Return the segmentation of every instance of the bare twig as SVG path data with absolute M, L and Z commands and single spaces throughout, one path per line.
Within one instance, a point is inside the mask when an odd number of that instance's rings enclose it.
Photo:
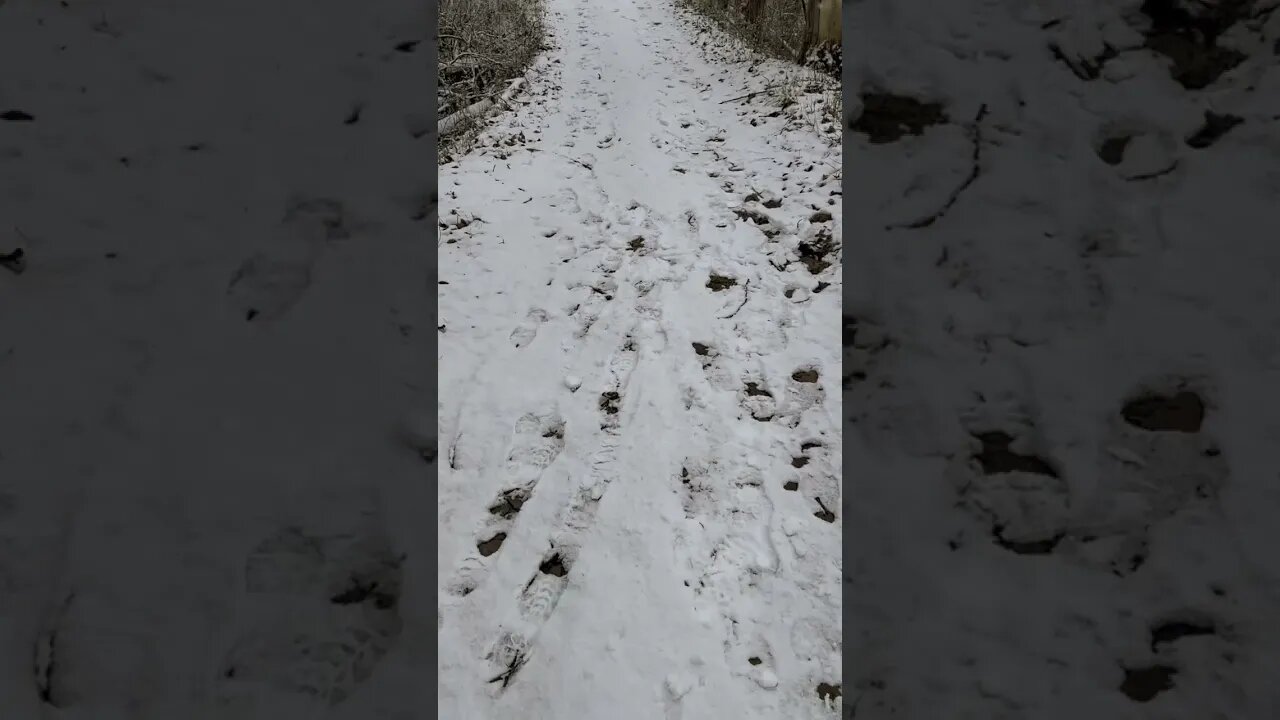
M 749 285 L 750 281 L 749 279 L 744 282 L 743 288 L 744 292 L 742 301 L 733 312 L 725 316 L 720 317 L 717 319 L 729 319 L 733 317 L 744 307 L 748 300 L 749 296 Z
M 739 100 L 749 99 L 777 88 L 777 85 L 770 85 L 760 90 L 752 92 L 739 96 L 722 101 L 718 104 L 725 104 Z
M 969 174 L 961 184 L 951 192 L 947 200 L 941 208 L 933 213 L 918 220 L 905 224 L 887 226 L 886 230 L 905 229 L 920 229 L 930 226 L 945 215 L 954 205 L 958 200 L 960 196 L 981 175 L 981 154 L 982 144 L 981 123 L 987 112 L 987 105 L 983 103 L 970 127 L 970 134 L 973 145 L 971 167 Z

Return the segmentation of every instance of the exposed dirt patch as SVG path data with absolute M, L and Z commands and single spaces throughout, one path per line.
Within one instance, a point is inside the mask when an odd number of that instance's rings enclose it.
M 1097 151 L 1098 157 L 1108 165 L 1115 166 L 1123 162 L 1125 152 L 1132 140 L 1131 136 L 1126 135 L 1107 139 L 1102 142 Z
M 803 383 L 816 383 L 819 379 L 819 371 L 815 368 L 804 368 L 795 371 L 791 376 L 793 380 Z
M 741 220 L 749 220 L 755 224 L 761 226 L 773 225 L 773 221 L 768 215 L 756 209 L 749 206 L 745 206 L 733 209 L 734 214 Z
M 711 274 L 706 286 L 713 291 L 718 292 L 728 289 L 737 285 L 736 279 L 732 277 L 715 274 Z
M 1171 64 L 1170 71 L 1173 79 L 1187 89 L 1196 90 L 1206 88 L 1246 59 L 1246 55 L 1240 51 L 1219 46 L 1217 42 L 1220 36 L 1249 14 L 1253 0 L 1227 0 L 1202 7 L 1199 12 L 1192 13 L 1176 0 L 1145 0 L 1140 11 L 1150 22 L 1145 34 L 1144 47 L 1167 58 Z
M 980 464 L 985 475 L 1015 472 L 1022 472 L 1058 478 L 1058 473 L 1047 461 L 1037 456 L 1020 454 L 1010 449 L 1013 438 L 1006 433 L 998 431 L 979 433 L 974 436 L 982 443 L 982 450 L 973 456 Z
M 756 397 L 756 396 L 773 398 L 773 396 L 768 390 L 761 388 L 757 382 L 747 382 L 745 385 L 745 391 L 748 396 Z
M 853 131 L 865 134 L 871 143 L 880 144 L 896 142 L 907 135 L 921 136 L 926 128 L 947 122 L 947 118 L 940 103 L 923 102 L 914 98 L 881 92 L 863 93 L 862 98 L 864 108 L 860 116 L 849 125 Z
M 826 258 L 837 250 L 837 246 L 830 232 L 824 228 L 811 240 L 800 242 L 797 247 L 797 255 L 801 263 L 805 265 L 811 274 L 817 275 L 832 265 Z
M 1202 399 L 1196 393 L 1189 391 L 1181 391 L 1173 395 L 1146 394 L 1130 400 L 1125 404 L 1121 412 L 1125 421 L 1138 428 L 1154 432 L 1175 432 L 1194 433 L 1199 432 L 1202 426 L 1206 410 Z
M 693 341 L 692 346 L 696 354 L 704 357 L 708 356 L 711 350 L 710 346 L 702 343 L 694 342 Z
M 818 695 L 823 701 L 832 702 L 842 697 L 841 685 L 833 684 L 823 682 L 816 685 L 816 691 Z
M 1188 637 L 1217 635 L 1217 630 L 1213 622 L 1179 621 L 1171 621 L 1158 624 L 1151 628 L 1151 641 L 1150 646 L 1152 651 L 1156 653 L 1161 645 L 1167 644 Z
M 491 538 L 487 540 L 481 541 L 476 545 L 482 556 L 487 557 L 492 555 L 500 549 L 507 536 L 505 532 L 499 532 Z
M 794 480 L 790 480 L 784 483 L 784 490 L 791 491 L 797 491 L 799 486 L 798 481 Z
M 399 600 L 395 593 L 380 591 L 378 581 L 364 580 L 357 578 L 351 578 L 346 587 L 342 591 L 330 597 L 330 603 L 337 605 L 359 605 L 371 600 L 373 606 L 380 610 L 393 609 Z
M 1157 665 L 1141 668 L 1124 668 L 1125 678 L 1118 689 L 1133 701 L 1145 703 L 1153 699 L 1161 693 L 1174 687 L 1173 678 L 1177 673 L 1177 669 L 1167 665 Z
M 639 251 L 645 247 L 645 240 L 641 237 L 637 237 L 629 241 L 628 246 L 631 251 Z
M 564 558 L 559 553 L 555 553 L 539 565 L 539 571 L 544 574 L 548 574 L 557 577 L 564 577 L 567 575 L 569 568 Z
M 1227 114 L 1219 114 L 1209 111 L 1205 111 L 1205 124 L 1186 140 L 1187 145 L 1195 149 L 1204 149 L 1210 147 L 1235 127 L 1244 122 L 1243 118 L 1235 115 Z
M 614 415 L 619 412 L 620 394 L 615 391 L 608 391 L 601 394 L 599 406 L 601 410 L 610 415 Z
M 793 457 L 791 463 L 793 467 L 798 468 L 802 468 L 806 466 L 809 462 L 809 458 L 806 456 L 797 456 Z
M 522 505 L 528 500 L 529 492 L 523 489 L 517 488 L 504 491 L 493 505 L 488 508 L 490 513 L 505 519 L 510 519 L 520 512 Z

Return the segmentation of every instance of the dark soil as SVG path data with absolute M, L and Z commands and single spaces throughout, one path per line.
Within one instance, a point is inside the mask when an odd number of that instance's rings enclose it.
M 1174 687 L 1173 678 L 1177 673 L 1176 668 L 1163 665 L 1156 665 L 1142 668 L 1124 669 L 1125 678 L 1120 687 L 1120 691 L 1135 702 L 1148 702 L 1161 693 Z
M 841 685 L 833 684 L 823 682 L 816 685 L 816 690 L 819 697 L 825 701 L 833 701 L 842 697 Z
M 540 564 L 539 569 L 543 574 L 549 574 L 558 577 L 565 577 L 568 572 L 568 567 L 561 555 L 556 553 Z
M 1215 635 L 1217 631 L 1212 623 L 1174 621 L 1158 624 L 1151 629 L 1151 651 L 1156 652 L 1161 645 L 1170 643 L 1186 637 Z
M 487 540 L 479 542 L 477 547 L 482 556 L 487 557 L 492 555 L 498 551 L 507 537 L 506 533 L 500 532 Z
M 737 285 L 736 279 L 728 276 L 724 276 L 715 274 L 711 274 L 706 286 L 712 290 L 717 292 L 722 291 Z
M 816 369 L 810 368 L 798 370 L 791 375 L 793 380 L 803 383 L 816 383 L 819 378 L 819 373 Z
M 881 144 L 896 142 L 907 135 L 921 136 L 926 128 L 947 122 L 947 117 L 943 111 L 941 104 L 924 102 L 913 98 L 878 92 L 862 94 L 864 108 L 862 114 L 849 125 L 853 131 L 865 134 L 872 143 Z
M 800 261 L 812 274 L 816 275 L 832 265 L 826 258 L 836 250 L 836 244 L 828 230 L 820 233 L 812 240 L 800 242 L 797 247 L 797 254 Z
M 1013 440 L 1010 435 L 998 431 L 975 434 L 975 436 L 982 444 L 982 451 L 973 457 L 980 462 L 984 474 L 991 475 L 1002 473 L 1019 472 L 1049 476 L 1055 478 L 1059 477 L 1057 471 L 1044 459 L 1031 455 L 1023 455 L 1008 449 Z
M 1170 396 L 1147 394 L 1128 401 L 1124 406 L 1121 413 L 1126 422 L 1136 427 L 1153 432 L 1174 432 L 1195 433 L 1200 431 L 1206 411 L 1203 401 L 1196 393 L 1189 391 L 1182 391 Z
M 1243 118 L 1229 114 L 1218 114 L 1206 110 L 1204 124 L 1199 130 L 1186 140 L 1187 145 L 1195 149 L 1204 149 L 1211 146 L 1238 125 L 1244 122 Z
M 601 394 L 599 405 L 600 409 L 606 413 L 612 415 L 617 414 L 619 410 L 620 394 L 614 391 L 609 391 Z
M 1097 152 L 1099 158 L 1109 165 L 1115 166 L 1123 162 L 1125 152 L 1132 139 L 1130 136 L 1118 136 L 1120 137 L 1109 138 L 1102 143 Z
M 503 492 L 495 504 L 488 508 L 490 513 L 506 519 L 513 517 L 520 512 L 523 504 L 528 498 L 528 493 L 521 489 L 511 489 Z

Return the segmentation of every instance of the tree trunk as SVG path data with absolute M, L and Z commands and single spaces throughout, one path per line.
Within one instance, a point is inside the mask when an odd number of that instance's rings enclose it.
M 816 43 L 818 27 L 818 13 L 820 0 L 799 0 L 805 19 L 805 32 L 798 51 L 796 62 L 803 65 L 806 60 L 810 50 Z
M 747 20 L 753 23 L 757 23 L 761 16 L 764 4 L 764 0 L 746 0 L 744 4 L 744 15 Z

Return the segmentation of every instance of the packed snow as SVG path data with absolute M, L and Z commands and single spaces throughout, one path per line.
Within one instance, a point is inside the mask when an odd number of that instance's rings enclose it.
M 846 354 L 849 529 L 845 699 L 860 720 L 933 717 L 997 719 L 1264 718 L 1280 714 L 1275 668 L 1280 666 L 1280 564 L 1275 527 L 1280 513 L 1280 402 L 1280 246 L 1276 236 L 1280 187 L 1280 15 L 1273 0 L 1213 3 L 1054 1 L 965 3 L 868 0 L 845 4 L 849 57 L 849 237 L 853 248 L 845 299 Z
M 426 6 L 395 0 L 364 2 L 168 2 L 8 0 L 0 3 L 0 642 L 0 716 L 14 720 L 242 720 L 299 717 L 420 719 L 430 713 L 433 629 L 427 552 L 434 490 L 421 447 L 434 443 L 430 372 L 433 167 L 427 130 L 434 121 L 430 84 Z
M 439 715 L 450 718 L 837 718 L 840 678 L 840 167 L 839 131 L 804 111 L 778 112 L 766 88 L 794 80 L 796 68 L 755 56 L 668 0 L 548 1 L 549 49 L 529 72 L 529 87 L 514 108 L 489 122 L 473 150 L 440 167 L 439 302 Z

